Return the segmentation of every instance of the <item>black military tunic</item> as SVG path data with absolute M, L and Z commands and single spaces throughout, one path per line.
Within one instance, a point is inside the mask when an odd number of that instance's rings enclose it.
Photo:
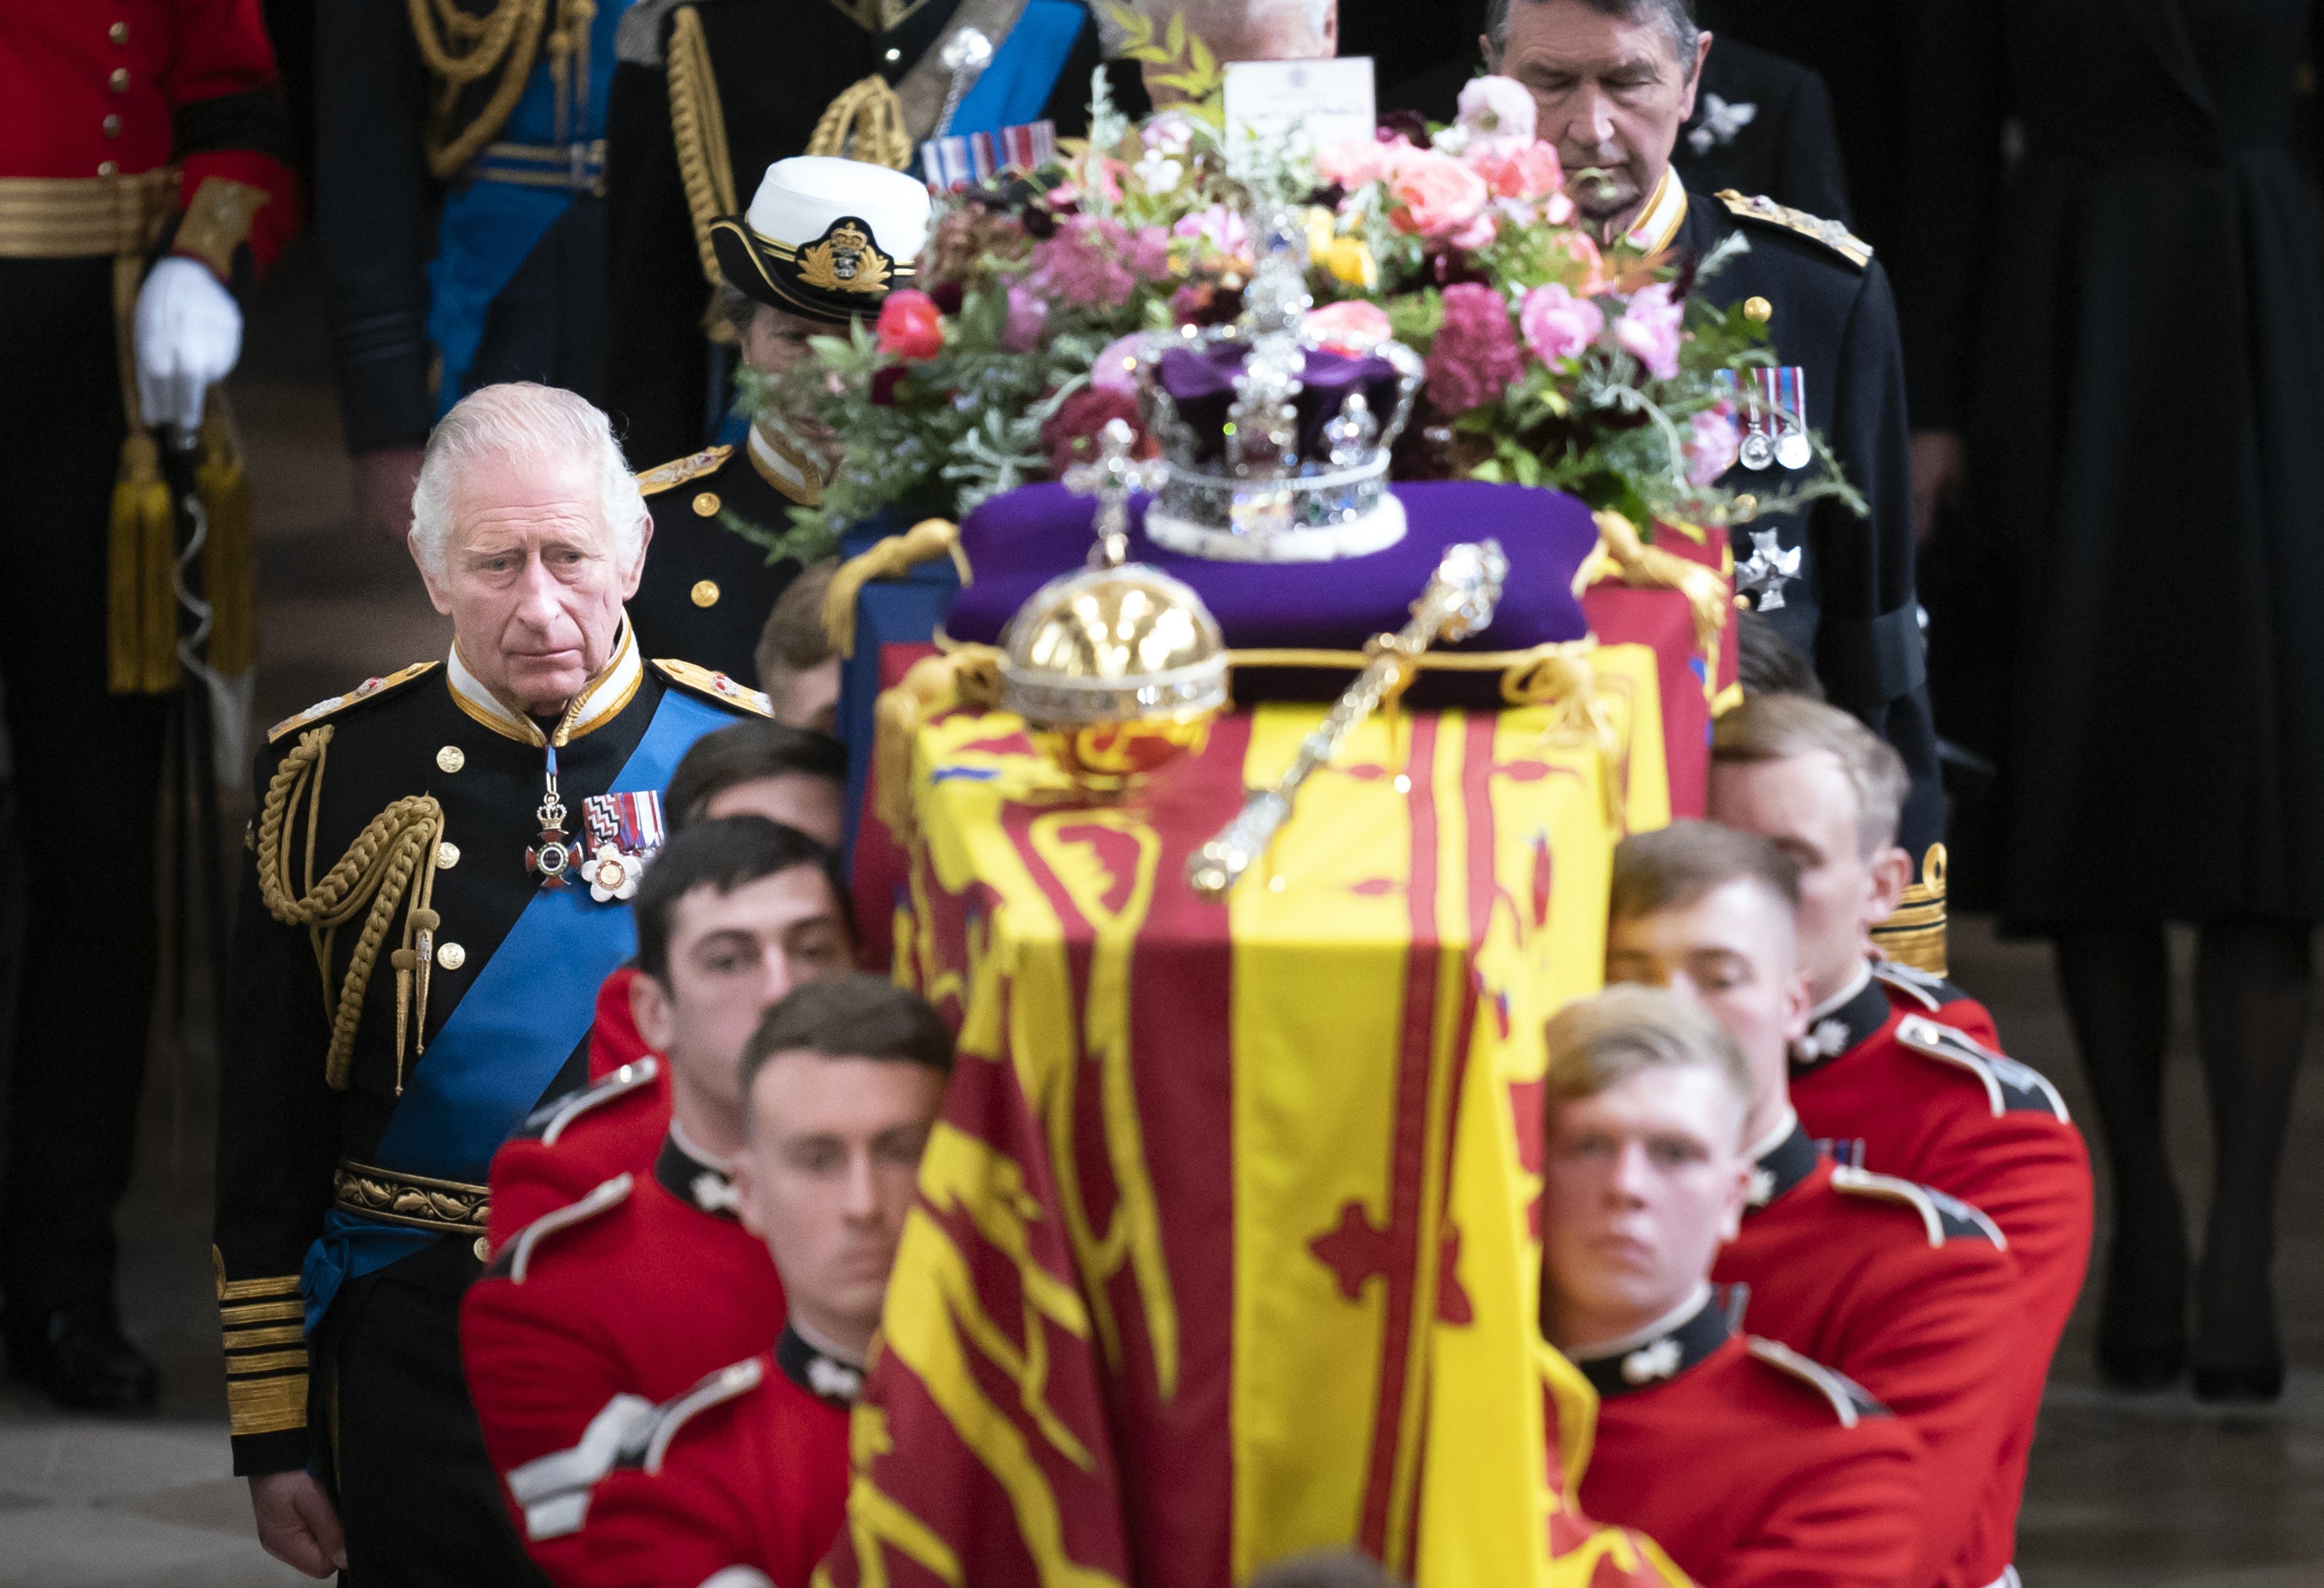
M 373 821 L 409 797 L 431 796 L 442 811 L 441 844 L 430 864 L 423 848 L 406 899 L 389 917 L 338 1085 L 326 1071 L 334 1029 L 325 994 L 337 998 L 370 911 L 366 903 L 327 941 L 327 968 L 318 970 L 316 937 L 272 913 L 254 864 L 246 869 L 230 966 L 220 1086 L 216 1247 L 237 1473 L 276 1473 L 319 1462 L 336 1491 L 359 1583 L 532 1581 L 508 1522 L 459 1373 L 457 1296 L 477 1271 L 485 1207 L 484 1163 L 425 1177 L 383 1160 L 382 1142 L 438 1052 L 435 1042 L 540 889 L 526 854 L 539 842 L 547 752 L 517 737 L 517 721 L 443 665 L 423 662 L 280 724 L 257 758 L 254 863 L 270 854 L 269 823 L 287 823 L 279 852 L 292 899 L 308 893 Z M 666 710 L 659 743 L 764 707 L 763 697 L 719 683 L 701 669 L 641 664 L 629 640 L 586 700 L 558 755 L 559 792 L 576 837 L 585 830 L 584 801 L 608 789 Z M 302 1339 L 301 1315 L 318 1301 L 315 1265 L 330 1251 L 327 1220 L 349 1221 L 390 1260 L 340 1284 L 312 1335 Z M 396 958 L 422 872 L 432 875 L 433 946 L 424 1011 Z M 588 1016 L 542 1009 L 540 1020 L 571 1024 L 576 1043 L 517 1104 L 515 1113 L 585 1080 Z M 319 805 L 268 793 L 288 758 L 311 755 L 320 734 Z
M 1704 63 L 1694 111 L 1681 129 L 1672 165 L 1690 189 L 1709 194 L 1729 189 L 1768 196 L 1783 205 L 1845 222 L 1850 214 L 1847 182 L 1828 89 L 1817 72 L 1789 60 L 1725 36 L 1716 36 Z
M 641 587 L 628 607 L 647 656 L 686 656 L 745 684 L 754 681 L 756 645 L 775 602 L 801 569 L 795 559 L 770 561 L 766 549 L 728 526 L 729 518 L 777 535 L 789 529 L 788 507 L 816 501 L 817 487 L 806 467 L 755 435 L 741 447 L 713 447 L 643 472 L 638 481 L 652 513 L 655 528 Z
M 992 16 L 1015 11 L 989 0 L 702 0 L 675 7 L 646 0 L 624 34 L 608 107 L 607 244 L 611 278 L 607 404 L 633 465 L 643 467 L 696 449 L 712 440 L 730 405 L 731 355 L 722 349 L 715 362 L 703 316 L 713 293 L 704 236 L 710 218 L 746 208 L 770 163 L 805 152 L 822 113 L 843 90 L 873 74 L 898 85 L 958 26 L 977 23 L 1001 44 Z M 1044 112 L 1065 137 L 1086 129 L 1089 78 L 1099 59 L 1094 23 L 1086 23 Z M 726 156 L 724 196 L 717 197 L 704 127 L 717 126 Z
M 1868 249 L 1840 228 L 1759 199 L 1691 193 L 1674 243 L 1701 261 L 1738 231 L 1749 248 L 1695 289 L 1709 302 L 1761 311 L 1778 364 L 1803 368 L 1808 425 L 1830 441 L 1844 473 L 1869 504 L 1868 521 L 1828 499 L 1802 512 L 1756 512 L 1731 527 L 1738 584 L 1769 622 L 1813 662 L 1831 700 L 1861 717 L 1900 752 L 1913 778 L 1900 838 L 1917 863 L 1942 837 L 1944 814 L 1914 595 L 1914 560 L 1902 353 L 1887 280 Z M 1774 493 L 1799 476 L 1777 465 L 1757 474 L 1738 465 L 1721 483 L 1751 496 Z

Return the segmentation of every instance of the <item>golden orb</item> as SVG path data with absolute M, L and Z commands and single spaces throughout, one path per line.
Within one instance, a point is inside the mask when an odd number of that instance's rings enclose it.
M 1002 635 L 1002 706 L 1024 718 L 1033 740 L 1078 787 L 1093 793 L 1123 792 L 1206 742 L 1209 725 L 1229 704 L 1227 651 L 1220 629 L 1198 595 L 1183 582 L 1148 565 L 1086 568 L 1049 581 L 1019 609 Z

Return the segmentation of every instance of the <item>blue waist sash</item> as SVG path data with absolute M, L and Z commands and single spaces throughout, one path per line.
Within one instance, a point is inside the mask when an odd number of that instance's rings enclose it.
M 627 906 L 595 903 L 585 886 L 537 891 L 417 1063 L 369 1162 L 392 1172 L 475 1184 L 485 1181 L 493 1153 L 536 1103 L 591 1028 L 598 987 L 636 948 L 634 918 Z M 308 1331 L 317 1328 L 341 1285 L 441 1240 L 438 1232 L 382 1223 L 334 1206 L 302 1266 Z M 660 790 L 695 740 L 733 720 L 722 708 L 674 688 L 666 692 L 645 734 L 610 786 L 610 792 Z
M 951 135 L 965 136 L 979 132 L 996 134 L 1002 128 L 1038 120 L 1053 92 L 1087 17 L 1083 6 L 1062 0 L 1028 0 L 996 51 L 991 62 L 963 97 L 946 131 Z

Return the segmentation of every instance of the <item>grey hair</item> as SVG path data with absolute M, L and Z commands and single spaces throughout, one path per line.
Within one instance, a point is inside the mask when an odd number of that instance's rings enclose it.
M 1598 14 L 1635 21 L 1651 17 L 1673 45 L 1681 66 L 1692 74 L 1693 58 L 1700 34 L 1694 20 L 1692 0 L 1579 0 Z M 1511 5 L 1520 0 L 1489 0 L 1485 30 L 1491 57 L 1497 63 L 1507 44 Z M 1521 0 L 1526 4 L 1540 4 L 1545 0 Z
M 554 465 L 577 459 L 594 466 L 602 516 L 623 564 L 634 560 L 642 547 L 648 509 L 604 412 L 572 392 L 531 383 L 508 383 L 482 387 L 460 400 L 437 425 L 429 438 L 413 497 L 410 538 L 421 567 L 439 577 L 445 569 L 452 523 L 453 497 L 461 475 L 490 457 L 512 457 Z

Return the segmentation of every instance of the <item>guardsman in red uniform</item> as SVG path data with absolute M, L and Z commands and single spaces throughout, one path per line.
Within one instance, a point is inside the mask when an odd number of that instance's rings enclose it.
M 1684 822 L 1625 840 L 1615 854 L 1608 944 L 1608 979 L 1665 985 L 1698 1003 L 1732 1035 L 1749 1062 L 1754 1089 L 1747 1132 L 1755 1166 L 1738 1235 L 1722 1250 L 1711 1278 L 1735 1289 L 1746 1326 L 1861 1383 L 1920 1436 L 1927 1450 L 1921 1515 L 1922 1562 L 1906 1583 L 1980 1588 L 1990 1577 L 1973 1558 L 1997 1466 L 2020 1415 L 2012 1371 L 2024 1326 L 2019 1278 L 1998 1230 L 1977 1209 L 1923 1186 L 1836 1164 L 1819 1154 L 1787 1100 L 1786 1061 L 1808 1007 L 1794 943 L 1797 868 L 1767 840 L 1704 823 Z
M 0 642 L 16 804 L 37 823 L 39 842 L 23 845 L 27 933 L 9 1050 L 13 1081 L 0 1263 L 8 1365 L 65 1406 L 142 1409 L 153 1404 L 157 1379 L 115 1322 L 112 1217 L 129 1177 L 156 968 L 154 812 L 161 770 L 165 700 L 144 690 L 177 687 L 173 657 L 165 680 L 121 673 L 108 632 L 109 573 L 139 591 L 135 512 L 123 565 L 114 568 L 108 527 L 118 485 L 160 485 L 152 426 L 192 436 L 208 388 L 237 362 L 244 293 L 300 223 L 287 120 L 257 0 L 0 0 L 0 352 L 9 373 L 0 391 L 0 546 L 10 572 L 10 613 Z
M 742 1047 L 764 1010 L 801 981 L 846 969 L 847 944 L 820 845 L 760 817 L 697 821 L 671 838 L 647 872 L 635 902 L 642 973 L 636 984 L 640 1024 L 669 1066 L 671 1110 L 659 1149 L 647 1163 L 621 1164 L 572 1202 L 541 1214 L 494 1245 L 494 1260 L 462 1301 L 462 1354 L 487 1450 L 521 1511 L 531 1463 L 579 1443 L 592 1418 L 615 1393 L 663 1400 L 764 1342 L 784 1303 L 763 1247 L 737 1223 L 729 1173 L 743 1136 L 739 1076 Z M 611 1083 L 551 1113 L 538 1137 L 503 1149 L 534 1149 L 562 1171 L 570 1161 L 606 1168 L 630 1149 L 653 1111 Z M 558 1535 L 530 1535 L 527 1544 L 553 1570 Z
M 1892 753 L 1849 715 L 1801 697 L 1755 697 L 1720 719 L 1715 733 L 1709 805 L 1714 820 L 1773 839 L 1801 868 L 1798 944 L 1812 1003 L 1793 1066 L 1792 1096 L 1804 1126 L 1844 1163 L 1938 1188 L 1984 1211 L 2002 1231 L 2018 1267 L 2027 1320 L 2015 1366 L 2020 1417 L 2000 1465 L 2006 1492 L 1989 1497 L 1978 1557 L 1992 1581 L 2006 1572 L 2014 1549 L 2016 1510 L 2048 1363 L 2080 1290 L 2091 1242 L 2093 1186 L 2086 1146 L 2047 1079 L 1940 1017 L 1965 1005 L 1930 989 L 1941 1007 L 1929 1014 L 1897 1005 L 1866 954 L 1867 932 L 1894 908 L 1912 865 L 1894 839 L 1904 773 Z
M 544 1212 L 568 1205 L 615 1174 L 650 1168 L 671 1117 L 668 1069 L 640 1033 L 632 1000 L 639 968 L 632 962 L 616 969 L 600 986 L 589 1042 L 590 1086 L 544 1103 L 495 1157 L 491 1170 L 493 1200 L 489 1233 L 496 1247 Z M 674 834 L 704 818 L 761 815 L 827 846 L 837 844 L 844 755 L 833 741 L 770 722 L 752 721 L 704 736 L 678 763 L 664 801 L 668 829 Z M 845 928 L 845 891 L 834 879 L 828 907 L 812 919 L 837 918 Z M 831 856 L 802 854 L 798 864 L 818 863 L 831 875 Z M 814 939 L 822 928 L 802 926 L 803 942 Z
M 743 1224 L 764 1241 L 789 1298 L 789 1316 L 772 1351 L 719 1369 L 660 1407 L 623 1397 L 607 1401 L 577 1446 L 516 1475 L 535 1535 L 556 1531 L 577 1542 L 576 1565 L 554 1574 L 572 1588 L 805 1587 L 844 1519 L 849 1477 L 848 1415 L 873 1347 L 889 1271 L 914 1196 L 918 1159 L 940 1109 L 953 1045 L 938 1017 L 921 999 L 876 976 L 859 974 L 808 983 L 773 1009 L 752 1039 L 743 1064 L 747 1131 L 734 1180 Z
M 1707 1278 L 1721 1241 L 1735 1235 L 1753 1171 L 1741 1136 L 1752 1093 L 1748 1064 L 1733 1039 L 1702 1010 L 1662 989 L 1621 985 L 1565 1009 L 1548 1026 L 1541 1311 L 1545 1335 L 1597 1386 L 1602 1403 L 1579 1500 L 1591 1517 L 1644 1531 L 1696 1581 L 1721 1588 L 1888 1588 L 1913 1580 L 1925 1473 L 1920 1437 L 1847 1378 L 1775 1342 L 1737 1336 Z

